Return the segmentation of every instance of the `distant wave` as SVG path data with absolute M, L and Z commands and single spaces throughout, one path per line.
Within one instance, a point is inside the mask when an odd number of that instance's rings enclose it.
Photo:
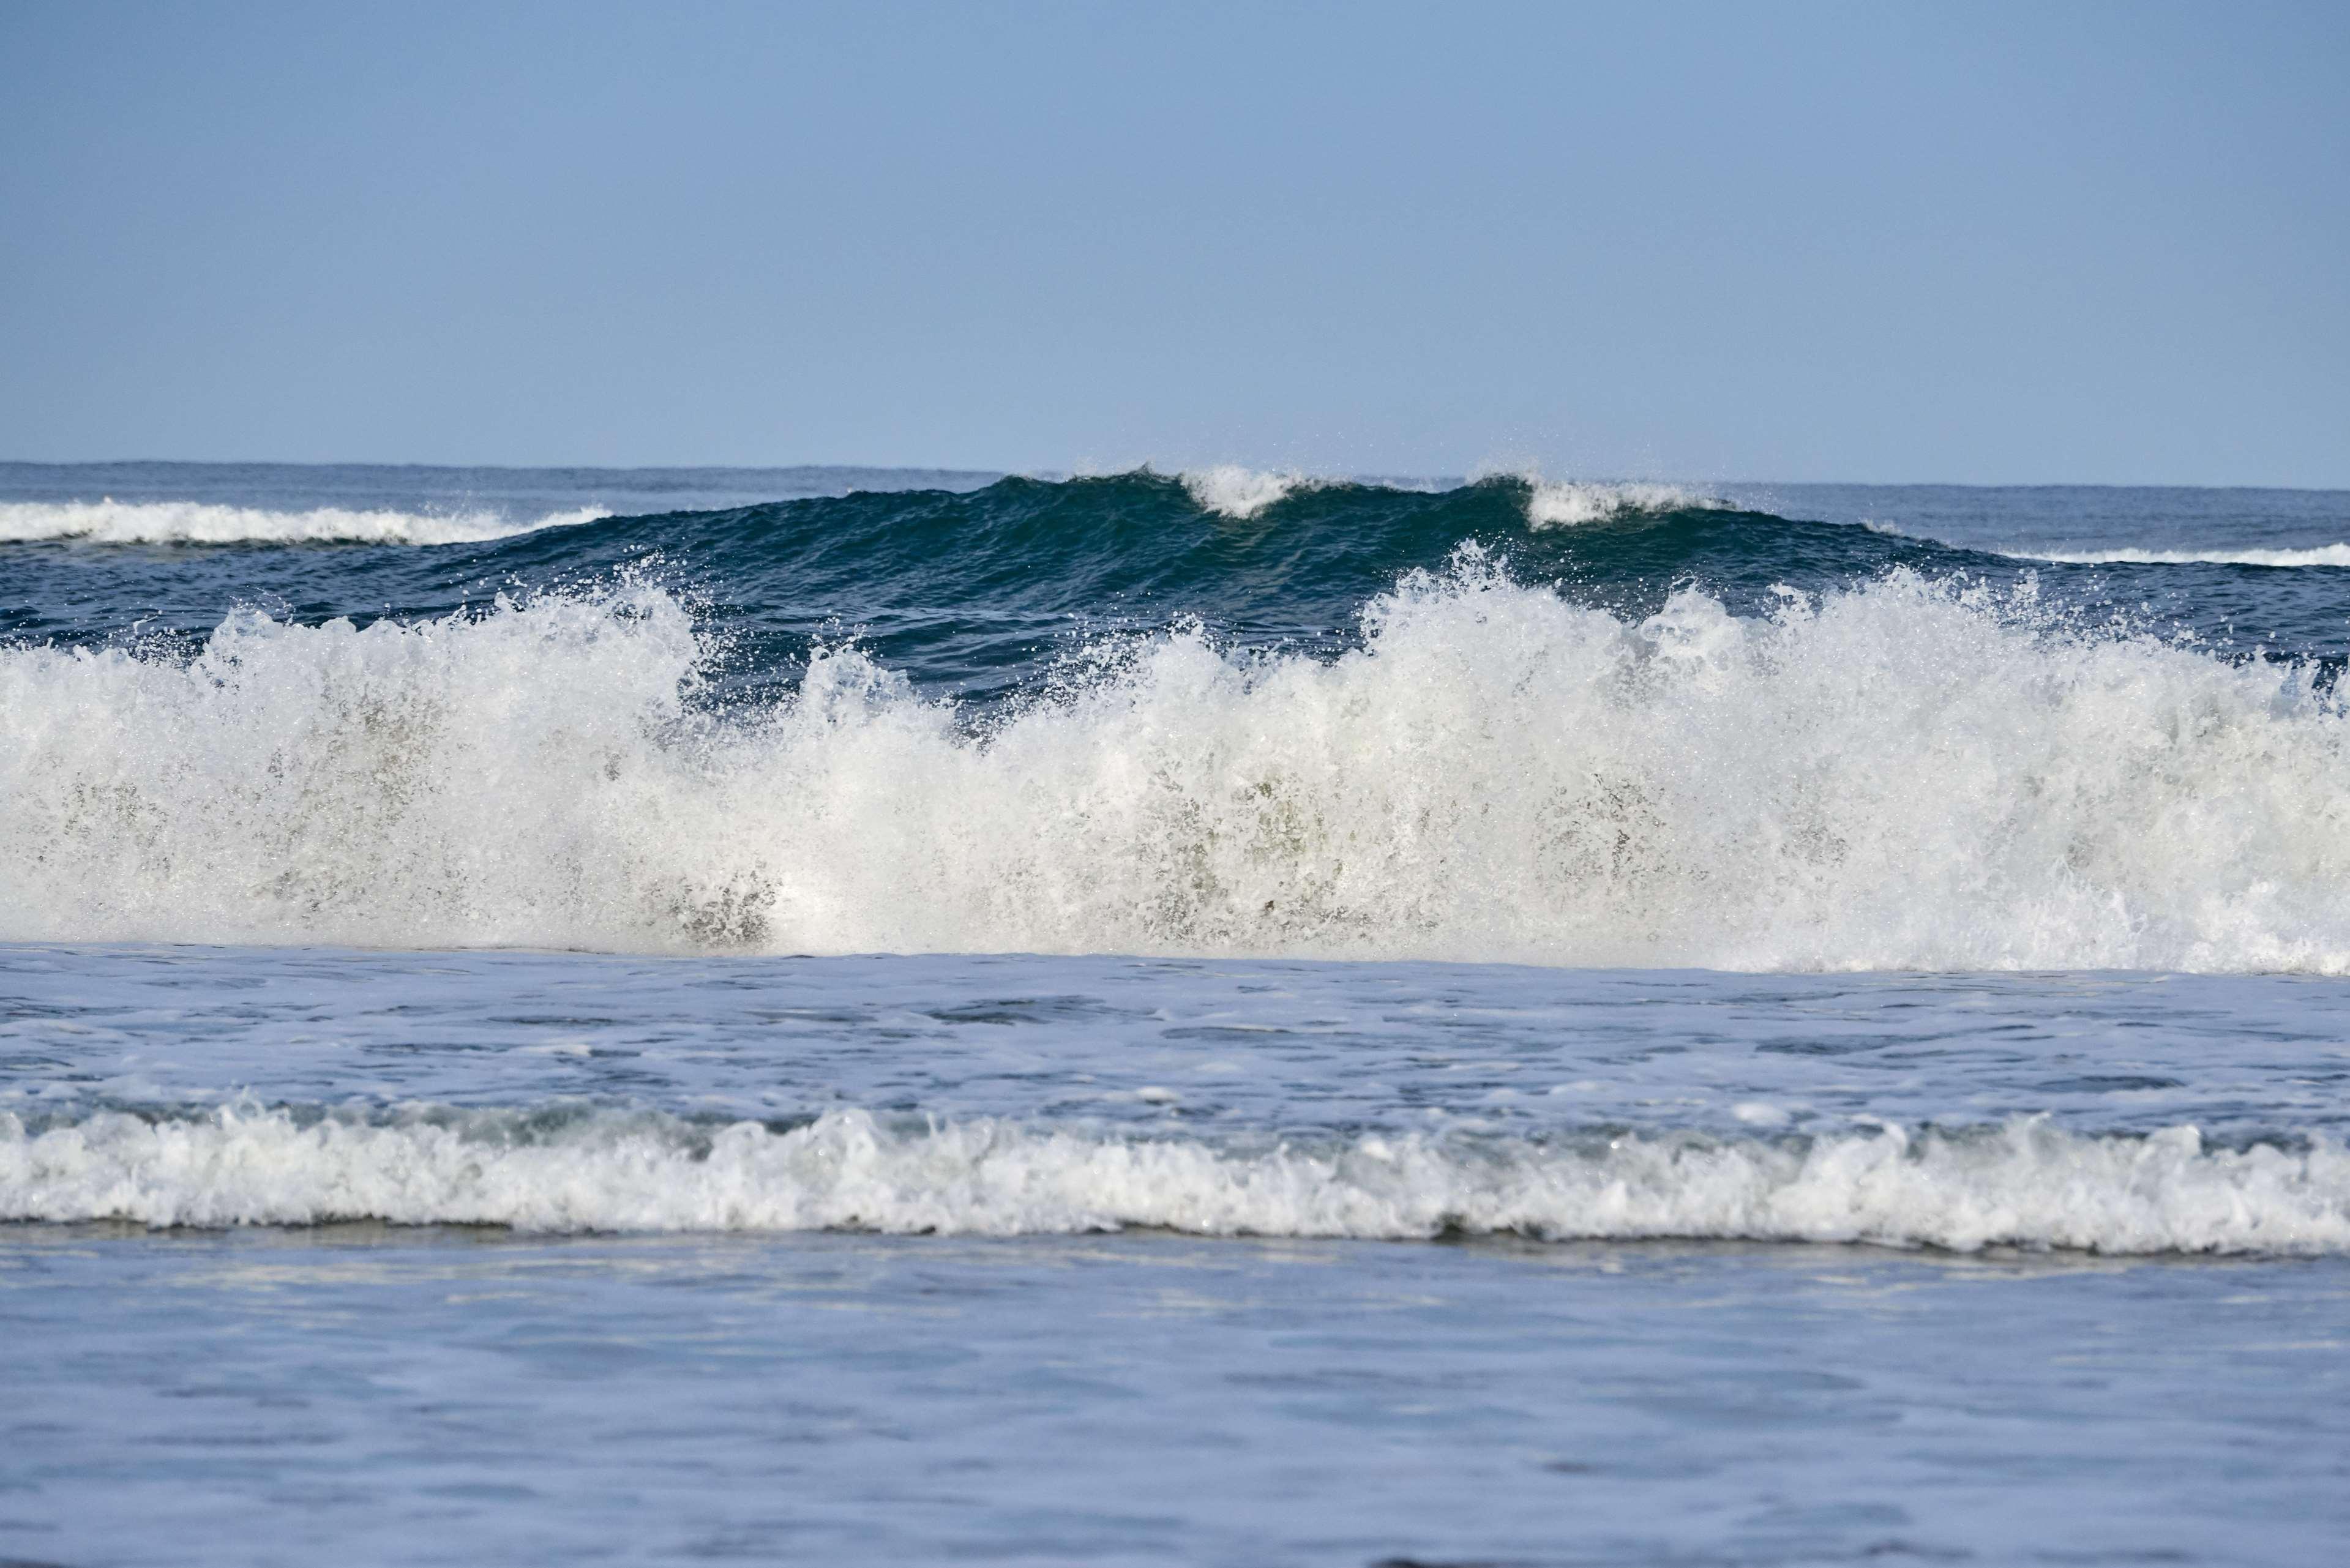
M 2006 552 L 2012 558 L 2074 564 L 2195 564 L 2241 565 L 2277 567 L 2350 567 L 2350 543 L 2338 543 L 2305 548 L 2245 549 L 2210 551 L 2157 550 L 2138 548 L 2116 548 L 2073 552 L 2013 550 Z
M 109 498 L 96 502 L 48 503 L 0 503 L 0 543 L 72 539 L 113 544 L 359 543 L 424 545 L 484 542 L 547 528 L 592 521 L 610 514 L 599 508 L 580 508 L 518 521 L 492 512 L 427 514 L 333 508 L 280 511 L 179 501 L 118 502 Z
M 231 940 L 793 951 L 1036 951 L 1414 957 L 1763 970 L 2101 968 L 2350 972 L 2350 820 L 2340 808 L 2350 721 L 2312 669 L 2222 661 L 2189 649 L 2037 624 L 2028 597 L 1901 572 L 1745 619 L 1693 588 L 1632 619 L 1516 582 L 1472 548 L 1446 574 L 1415 572 L 1363 608 L 1361 648 L 1337 658 L 1227 652 L 1196 628 L 1106 641 L 1089 673 L 974 732 L 856 649 L 818 649 L 786 699 L 730 712 L 697 704 L 712 653 L 684 604 L 649 586 L 536 597 L 418 623 L 292 625 L 241 611 L 190 661 L 112 649 L 0 648 L 0 940 Z
M 2350 1156 L 2334 1145 L 2209 1149 L 2190 1126 L 2142 1137 L 2076 1135 L 2032 1119 L 1957 1132 L 1882 1127 L 1819 1137 L 1715 1139 L 1668 1133 L 1534 1138 L 1367 1134 L 1348 1138 L 1122 1136 L 996 1120 L 919 1121 L 840 1109 L 785 1131 L 750 1122 L 712 1128 L 648 1112 L 415 1111 L 387 1122 L 244 1106 L 174 1118 L 102 1112 L 35 1130 L 0 1112 L 0 1220 L 126 1220 L 153 1226 L 303 1225 L 346 1220 L 503 1225 L 531 1231 L 865 1231 L 1006 1235 L 1160 1228 L 1195 1234 L 1391 1239 L 1511 1233 L 1543 1239 L 1669 1238 L 2163 1252 L 2350 1252 Z

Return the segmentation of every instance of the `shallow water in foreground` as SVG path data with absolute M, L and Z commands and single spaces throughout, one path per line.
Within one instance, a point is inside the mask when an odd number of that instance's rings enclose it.
M 0 1228 L 0 1309 L 13 1343 L 42 1347 L 0 1372 L 0 1554 L 75 1563 L 842 1562 L 1756 1563 L 1892 1562 L 2335 1563 L 2350 1524 L 2349 1263 L 1936 1256 L 1813 1246 L 1205 1241 L 1159 1234 L 999 1241 L 820 1236 L 518 1239 L 495 1231 L 348 1227 L 147 1236 L 93 1227 Z
M 16 946 L 0 950 L 0 1559 L 78 1564 L 991 1560 L 1144 1563 L 2050 1562 L 2334 1563 L 2350 1531 L 2350 1185 L 2340 1164 L 2350 989 L 2295 977 L 1794 975 L 1117 958 L 649 959 L 576 954 Z M 105 1213 L 202 1224 L 157 1231 Z

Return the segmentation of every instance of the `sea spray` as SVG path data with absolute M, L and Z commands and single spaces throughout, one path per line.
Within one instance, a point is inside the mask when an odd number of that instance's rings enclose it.
M 1089 678 L 975 728 L 854 648 L 819 649 L 785 700 L 727 711 L 698 701 L 712 649 L 675 596 L 645 585 L 529 597 L 437 619 L 304 627 L 240 611 L 193 660 L 36 647 L 0 652 L 0 938 L 775 950 L 1096 951 L 1492 960 L 1770 969 L 2085 967 L 2350 971 L 2349 726 L 2307 669 L 2227 661 L 2145 638 L 2080 632 L 2014 593 L 1900 572 L 1746 618 L 1691 588 L 1635 621 L 1519 582 L 1473 546 L 1443 573 L 1413 572 L 1363 609 L 1359 649 L 1333 659 L 1228 651 L 1194 627 L 1112 643 Z
M 1235 520 L 1250 520 L 1312 482 L 1295 472 L 1254 471 L 1236 465 L 1220 465 L 1207 469 L 1184 472 L 1180 476 L 1187 493 L 1202 510 Z

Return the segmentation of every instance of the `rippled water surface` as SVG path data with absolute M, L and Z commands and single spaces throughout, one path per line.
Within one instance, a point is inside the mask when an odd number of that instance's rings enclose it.
M 58 1226 L 0 1241 L 0 1308 L 15 1342 L 0 1415 L 0 1551 L 32 1561 L 228 1563 L 996 1560 L 1125 1563 L 2103 1562 L 2330 1564 L 2350 1526 L 2344 1372 L 2350 1276 L 2342 1264 L 1912 1256 L 1829 1248 L 1201 1241 L 1162 1235 L 985 1241 L 842 1236 L 527 1240 L 486 1231 L 329 1230 L 144 1236 Z

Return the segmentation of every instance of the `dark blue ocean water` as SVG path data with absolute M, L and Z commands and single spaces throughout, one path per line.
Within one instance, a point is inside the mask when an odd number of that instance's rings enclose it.
M 67 1563 L 1011 1560 L 1144 1563 L 2062 1562 L 2336 1563 L 2349 1544 L 2350 713 L 2350 496 L 2343 493 L 1318 481 L 1238 471 L 1062 478 L 824 470 L 629 472 L 0 463 L 0 1561 Z

